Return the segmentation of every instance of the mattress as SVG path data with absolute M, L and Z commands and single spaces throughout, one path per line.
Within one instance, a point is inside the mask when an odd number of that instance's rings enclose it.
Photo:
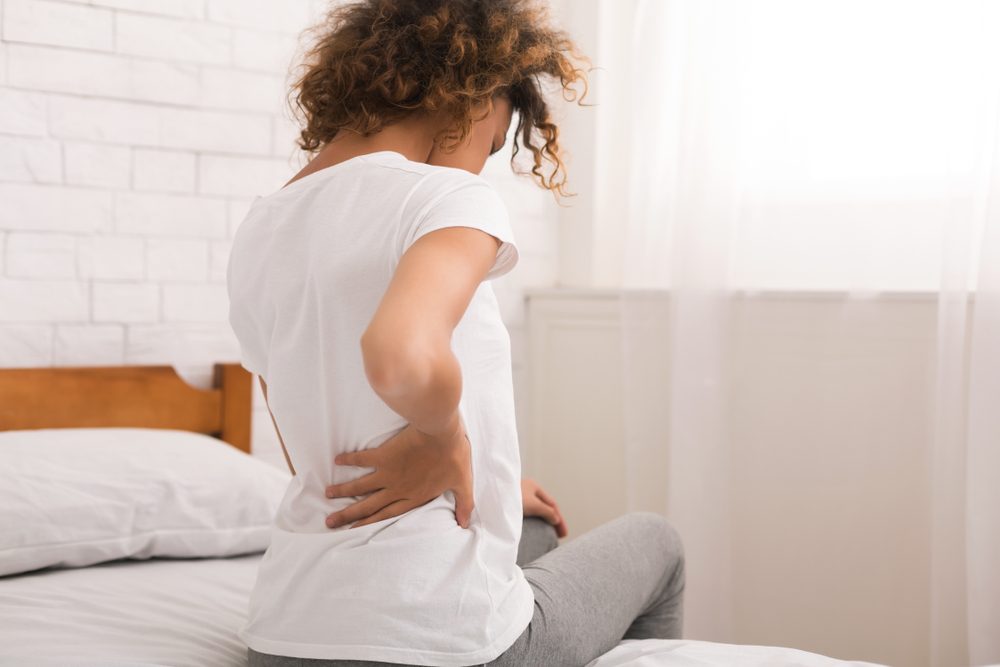
M 54 568 L 0 578 L 0 665 L 85 667 L 152 666 L 189 667 L 246 667 L 247 649 L 235 634 L 243 618 L 262 552 L 231 558 L 120 560 L 79 568 Z M 844 661 L 789 648 L 722 644 L 702 640 L 626 640 L 585 667 L 756 666 L 840 667 L 874 664 Z

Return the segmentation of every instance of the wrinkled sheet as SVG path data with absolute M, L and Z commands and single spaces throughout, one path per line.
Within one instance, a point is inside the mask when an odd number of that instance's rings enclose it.
M 262 553 L 227 558 L 123 560 L 77 568 L 50 569 L 0 578 L 0 665 L 55 667 L 206 667 L 247 667 L 246 647 L 235 634 L 243 619 Z M 828 667 L 867 666 L 874 663 L 844 661 L 790 648 L 725 644 L 690 640 L 646 640 L 623 640 L 618 646 L 590 663 L 586 667 L 727 667 L 736 665 L 751 667 Z

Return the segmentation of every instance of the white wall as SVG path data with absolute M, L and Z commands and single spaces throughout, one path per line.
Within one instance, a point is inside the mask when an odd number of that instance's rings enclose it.
M 731 517 L 733 582 L 731 634 L 722 637 L 693 623 L 690 612 L 713 593 L 690 585 L 687 591 L 685 637 L 707 641 L 793 647 L 837 658 L 913 667 L 930 664 L 931 499 L 930 454 L 934 434 L 933 395 L 938 309 L 934 295 L 904 295 L 852 301 L 846 294 L 800 293 L 734 295 L 724 357 L 730 360 L 726 423 L 734 456 L 729 501 L 722 510 Z M 626 420 L 635 403 L 646 407 L 668 393 L 671 376 L 669 292 L 648 291 L 644 301 L 632 294 L 628 311 L 643 322 L 642 336 L 630 329 L 631 358 L 643 359 L 651 373 L 623 374 L 621 292 L 612 289 L 538 290 L 528 292 L 532 403 L 528 426 L 531 437 L 524 455 L 525 474 L 538 476 L 560 505 L 570 530 L 564 544 L 630 510 L 664 511 L 668 504 L 668 481 L 686 473 L 671 470 L 670 428 L 641 435 L 653 444 L 630 445 L 626 435 L 638 433 Z M 962 645 L 948 646 L 946 665 L 969 664 Z
M 316 0 L 0 0 L 0 366 L 173 364 L 194 384 L 207 385 L 211 362 L 236 360 L 236 344 L 227 323 L 225 269 L 231 238 L 253 196 L 276 190 L 304 164 L 293 142 L 297 132 L 284 105 L 287 70 L 297 49 L 297 35 L 324 4 Z M 516 375 L 521 370 L 522 287 L 553 283 L 556 259 L 555 206 L 550 195 L 509 171 L 507 153 L 493 158 L 484 175 L 499 187 L 509 206 L 523 256 L 518 270 L 495 283 L 513 339 Z M 284 465 L 259 394 L 255 422 L 256 452 L 279 465 Z

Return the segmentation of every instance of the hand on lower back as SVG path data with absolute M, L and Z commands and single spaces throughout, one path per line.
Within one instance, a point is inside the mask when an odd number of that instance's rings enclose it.
M 456 436 L 447 440 L 430 436 L 409 425 L 377 447 L 362 451 L 338 454 L 334 464 L 376 468 L 373 472 L 351 481 L 326 487 L 327 498 L 358 496 L 366 497 L 327 517 L 327 527 L 334 528 L 353 522 L 352 528 L 394 517 L 427 503 L 451 489 L 456 499 L 456 522 L 467 529 L 474 508 L 471 447 L 463 421 Z
M 523 516 L 539 516 L 555 526 L 559 538 L 565 537 L 568 533 L 568 529 L 555 500 L 532 479 L 523 478 L 521 482 L 523 511 Z

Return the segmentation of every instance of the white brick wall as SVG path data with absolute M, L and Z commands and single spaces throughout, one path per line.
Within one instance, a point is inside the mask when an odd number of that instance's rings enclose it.
M 297 130 L 284 103 L 290 67 L 301 50 L 299 34 L 327 4 L 319 0 L 0 0 L 0 366 L 173 364 L 194 382 L 208 383 L 211 362 L 236 360 L 237 346 L 226 321 L 225 271 L 231 239 L 254 196 L 276 190 L 302 167 L 304 158 L 294 145 Z M 522 262 L 515 273 L 494 283 L 514 342 L 515 375 L 519 385 L 523 361 L 521 296 L 525 286 L 554 284 L 556 267 L 556 208 L 549 194 L 509 171 L 508 154 L 491 159 L 484 173 L 505 195 L 521 246 Z M 255 433 L 257 452 L 281 467 L 284 463 L 258 393 Z

